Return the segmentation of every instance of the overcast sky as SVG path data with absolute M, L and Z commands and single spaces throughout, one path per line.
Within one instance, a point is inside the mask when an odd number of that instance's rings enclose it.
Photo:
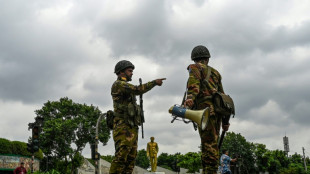
M 145 82 L 164 77 L 167 78 L 162 87 L 156 87 L 144 95 L 144 106 L 146 122 L 144 126 L 144 140 L 139 133 L 139 149 L 144 148 L 152 135 L 158 143 L 160 151 L 172 154 L 178 152 L 184 153 L 192 151 L 197 152 L 201 141 L 198 134 L 191 125 L 176 121 L 171 125 L 171 116 L 168 112 L 170 106 L 181 103 L 188 74 L 186 67 L 192 63 L 190 56 L 191 50 L 198 45 L 205 45 L 211 53 L 209 65 L 221 72 L 224 91 L 234 99 L 237 114 L 231 121 L 230 131 L 241 134 L 250 142 L 266 144 L 269 150 L 283 149 L 283 136 L 289 136 L 290 154 L 298 153 L 302 155 L 302 146 L 306 151 L 306 155 L 310 157 L 310 116 L 310 14 L 310 0 L 233 0 L 114 0 L 93 0 L 89 1 L 59 0 L 49 1 L 33 0 L 23 1 L 13 0 L 7 1 L 1 0 L 0 16 L 0 137 L 25 142 L 32 133 L 28 130 L 28 123 L 34 121 L 35 110 L 40 109 L 47 100 L 55 101 L 67 96 L 75 102 L 96 105 L 103 112 L 112 109 L 111 86 L 115 80 L 114 67 L 119 60 L 130 60 L 135 66 L 132 84 L 138 85 L 140 77 Z M 106 146 L 100 146 L 100 153 L 104 155 L 114 155 L 114 143 L 112 137 Z M 89 145 L 83 152 L 85 156 L 90 157 Z

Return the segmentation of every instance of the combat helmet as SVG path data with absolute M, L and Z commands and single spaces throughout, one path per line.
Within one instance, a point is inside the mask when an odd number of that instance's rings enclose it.
M 135 67 L 130 61 L 124 60 L 122 60 L 118 62 L 115 66 L 115 68 L 114 73 L 119 74 L 119 72 L 127 68 L 132 67 L 130 68 L 135 69 Z
M 194 60 L 202 58 L 210 58 L 211 56 L 208 49 L 205 46 L 199 45 L 194 48 L 193 49 L 191 55 L 191 59 Z

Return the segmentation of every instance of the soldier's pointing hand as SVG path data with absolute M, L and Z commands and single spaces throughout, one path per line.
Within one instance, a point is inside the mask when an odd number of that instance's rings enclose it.
M 162 79 L 157 79 L 155 80 L 156 84 L 156 85 L 161 86 L 163 82 L 163 80 L 166 80 L 166 78 L 160 78 Z

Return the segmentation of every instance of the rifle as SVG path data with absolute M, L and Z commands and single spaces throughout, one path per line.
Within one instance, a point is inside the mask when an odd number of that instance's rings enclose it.
M 143 104 L 143 97 L 142 99 L 143 95 L 144 94 L 140 94 L 139 101 L 140 99 L 141 114 L 141 127 L 142 135 L 142 139 L 144 139 L 144 135 L 143 124 L 145 121 L 144 117 Z M 142 80 L 143 79 L 139 78 L 140 87 L 142 88 Z
M 223 142 L 224 137 L 226 132 L 227 131 L 223 130 L 218 144 L 219 151 L 221 147 L 221 146 Z M 223 121 L 223 125 L 228 125 L 229 124 L 230 116 L 232 115 L 227 115 L 222 117 Z

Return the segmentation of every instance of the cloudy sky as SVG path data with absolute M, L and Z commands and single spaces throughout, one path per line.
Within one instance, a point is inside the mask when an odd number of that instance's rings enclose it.
M 11 0 L 1 2 L 0 12 L 0 137 L 26 142 L 31 133 L 26 125 L 34 120 L 36 109 L 40 109 L 47 100 L 54 101 L 66 96 L 78 103 L 94 104 L 103 112 L 113 108 L 109 89 L 117 76 L 113 73 L 115 64 L 120 60 L 127 59 L 136 65 L 132 83 L 137 85 L 140 77 L 145 82 L 164 77 L 168 78 L 161 87 L 156 87 L 144 95 L 144 102 L 146 122 L 144 126 L 145 134 L 144 140 L 139 134 L 139 149 L 145 148 L 150 136 L 154 136 L 159 145 L 160 151 L 169 153 L 197 151 L 200 143 L 199 135 L 191 125 L 176 121 L 172 124 L 168 110 L 170 106 L 181 103 L 188 74 L 186 67 L 192 63 L 190 56 L 191 50 L 197 45 L 205 45 L 211 52 L 210 65 L 221 73 L 225 92 L 234 98 L 236 109 L 236 116 L 231 121 L 230 131 L 239 133 L 251 142 L 266 144 L 268 149 L 283 149 L 283 136 L 289 136 L 291 154 L 296 153 L 302 154 L 302 147 L 306 148 L 306 155 L 310 157 L 310 116 L 310 48 L 310 1 L 306 0 L 237 0 L 233 1 L 223 0 L 96 0 L 87 1 L 61 0 L 47 1 L 35 0 L 25 1 Z M 107 146 L 100 146 L 100 153 L 105 155 L 114 153 L 114 140 L 110 139 Z M 90 154 L 89 146 L 82 153 L 89 158 Z

